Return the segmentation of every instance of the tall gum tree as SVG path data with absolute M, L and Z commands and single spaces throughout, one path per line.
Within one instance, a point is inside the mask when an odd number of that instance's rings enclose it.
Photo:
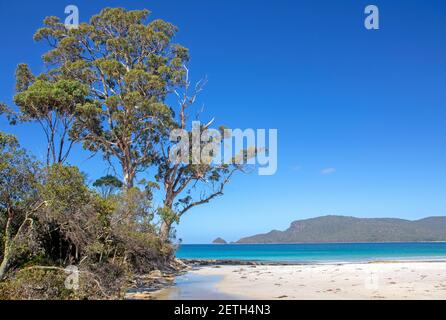
M 49 17 L 44 20 L 45 27 L 38 30 L 34 37 L 37 41 L 46 40 L 51 49 L 44 56 L 44 60 L 54 68 L 50 72 L 62 78 L 78 81 L 89 87 L 88 101 L 77 107 L 75 121 L 70 132 L 71 140 L 82 140 L 85 148 L 95 153 L 100 152 L 111 164 L 115 158 L 120 165 L 125 187 L 133 188 L 136 175 L 157 161 L 157 154 L 155 146 L 160 139 L 160 126 L 168 127 L 174 111 L 165 103 L 165 98 L 184 77 L 184 70 L 182 66 L 189 58 L 187 49 L 173 42 L 177 27 L 162 20 L 147 21 L 149 11 L 145 10 L 128 11 L 121 8 L 106 8 L 90 19 L 89 23 L 81 23 L 78 28 L 68 28 L 56 17 Z

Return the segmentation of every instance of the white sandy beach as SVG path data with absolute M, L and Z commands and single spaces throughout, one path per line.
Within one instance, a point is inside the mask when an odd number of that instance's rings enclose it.
M 210 276 L 221 276 L 222 280 L 215 284 L 217 290 L 225 294 L 229 294 L 252 299 L 446 299 L 446 262 L 377 262 L 375 263 L 332 265 L 239 266 L 211 266 L 198 269 L 191 272 L 196 274 Z

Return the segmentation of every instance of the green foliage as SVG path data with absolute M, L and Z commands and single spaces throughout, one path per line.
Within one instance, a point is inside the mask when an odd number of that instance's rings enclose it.
M 27 90 L 34 82 L 35 81 L 35 77 L 32 73 L 27 64 L 20 64 L 17 66 L 16 73 L 16 91 L 19 92 L 23 92 Z
M 120 217 L 120 219 L 124 218 L 132 221 L 137 222 L 142 225 L 149 225 L 153 218 L 151 203 L 146 194 L 137 188 L 132 188 L 124 191 L 119 197 L 119 203 L 118 207 L 116 211 Z
M 160 217 L 161 217 L 163 221 L 165 221 L 170 224 L 174 223 L 175 222 L 179 223 L 179 216 L 175 211 L 170 208 L 166 206 L 163 207 L 159 208 L 158 208 L 157 212 Z
M 24 245 L 31 241 L 30 232 L 32 230 L 33 216 L 37 200 L 37 185 L 38 163 L 23 150 L 20 147 L 15 137 L 0 132 L 0 235 L 1 239 L 0 244 L 0 280 L 2 279 L 13 261 L 28 253 L 30 248 Z
M 74 139 L 68 144 L 67 139 L 76 113 L 76 109 L 88 103 L 87 97 L 89 90 L 87 86 L 74 79 L 65 79 L 59 76 L 54 76 L 52 71 L 48 74 L 43 74 L 36 78 L 31 72 L 27 65 L 22 64 L 17 67 L 16 76 L 16 87 L 17 93 L 14 98 L 14 102 L 19 108 L 19 112 L 17 113 L 4 106 L 2 112 L 7 114 L 11 124 L 15 124 L 18 122 L 35 122 L 39 123 L 46 136 L 47 142 L 47 164 L 54 163 L 63 163 L 67 158 L 70 152 Z
M 14 136 L 0 132 L 0 221 L 0 225 L 4 226 L 6 219 L 7 211 L 14 212 L 17 216 L 26 209 L 34 199 L 37 191 L 36 189 L 37 185 L 38 165 L 34 158 L 27 154 L 25 150 L 21 149 L 19 144 Z
M 189 59 L 187 49 L 172 41 L 177 30 L 175 26 L 162 20 L 147 21 L 149 11 L 145 10 L 128 11 L 121 8 L 107 8 L 91 18 L 89 23 L 82 23 L 79 28 L 67 30 L 58 18 L 52 17 L 45 19 L 45 27 L 38 30 L 34 37 L 36 41 L 47 40 L 53 48 L 44 55 L 44 60 L 56 67 L 50 72 L 55 79 L 69 79 L 83 83 L 90 88 L 88 102 L 77 105 L 75 122 L 70 133 L 73 140 L 83 140 L 85 148 L 93 152 L 101 151 L 106 159 L 116 158 L 121 165 L 126 187 L 131 188 L 136 174 L 155 161 L 157 154 L 154 149 L 154 144 L 159 140 L 160 128 L 171 121 L 172 110 L 164 101 L 168 93 L 184 79 L 184 70 L 181 65 Z
M 33 227 L 26 233 L 29 243 L 22 236 L 13 247 L 14 258 L 6 280 L 0 283 L 0 296 L 10 299 L 71 299 L 120 298 L 124 293 L 134 272 L 147 272 L 163 266 L 173 254 L 173 248 L 159 239 L 153 221 L 154 215 L 146 192 L 135 188 L 127 189 L 123 192 L 105 198 L 90 190 L 86 184 L 84 175 L 76 167 L 56 164 L 44 168 L 37 185 L 35 196 L 37 200 L 45 205 L 38 208 L 33 217 Z M 69 265 L 76 265 L 80 271 L 80 288 L 76 290 L 68 290 L 63 286 L 67 275 L 63 269 Z M 2 145 L 16 145 L 14 137 L 2 135 Z
M 72 80 L 65 80 L 51 81 L 38 79 L 25 90 L 19 93 L 15 96 L 14 101 L 21 109 L 23 120 L 39 120 L 45 118 L 52 112 L 56 112 L 61 115 L 68 115 L 73 114 L 78 104 L 83 104 L 88 91 L 87 87 L 76 81 Z M 19 83 L 24 80 L 18 80 L 17 87 Z
M 88 257 L 89 246 L 103 238 L 109 227 L 109 217 L 116 207 L 115 203 L 99 196 L 87 188 L 84 176 L 77 167 L 67 166 L 57 164 L 47 169 L 44 180 L 39 189 L 39 193 L 46 206 L 42 211 L 39 220 L 41 228 L 40 233 L 40 240 L 48 257 L 53 261 L 64 264 L 75 264 Z
M 36 184 L 36 176 L 38 169 L 38 164 L 33 158 L 27 154 L 25 150 L 21 149 L 17 139 L 13 136 L 0 132 L 0 210 L 2 211 L 8 208 L 18 208 L 21 204 L 27 201 L 34 196 Z
M 69 166 L 65 166 L 58 164 L 56 164 L 47 169 L 44 182 L 40 187 L 40 194 L 42 198 L 46 203 L 48 211 L 57 216 L 73 214 L 73 210 L 77 210 L 88 204 L 91 198 L 90 193 L 85 183 L 85 178 L 83 174 L 82 175 L 77 167 Z
M 126 283 L 128 280 L 128 274 L 121 268 L 113 264 L 106 264 L 89 270 L 79 269 L 78 289 L 68 289 L 65 284 L 68 274 L 66 270 L 62 268 L 48 266 L 24 268 L 18 271 L 10 278 L 4 282 L 0 282 L 0 300 L 33 300 L 37 299 L 42 300 L 87 300 L 106 299 L 122 299 L 125 293 L 122 289 L 126 287 Z
M 75 295 L 74 291 L 66 289 L 64 283 L 67 275 L 61 270 L 26 269 L 22 269 L 15 274 L 13 278 L 7 280 L 6 282 L 0 283 L 0 299 L 5 300 L 40 299 L 53 299 L 62 300 L 73 299 Z

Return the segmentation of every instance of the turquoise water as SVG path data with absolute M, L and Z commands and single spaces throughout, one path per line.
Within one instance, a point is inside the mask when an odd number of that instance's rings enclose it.
M 181 245 L 177 252 L 177 257 L 185 259 L 221 259 L 250 260 L 284 262 L 300 262 L 304 263 L 315 262 L 347 262 L 381 260 L 446 260 L 446 243 L 440 242 L 430 243 L 427 242 L 423 243 L 340 243 L 318 244 L 229 244 L 217 245 L 211 244 Z

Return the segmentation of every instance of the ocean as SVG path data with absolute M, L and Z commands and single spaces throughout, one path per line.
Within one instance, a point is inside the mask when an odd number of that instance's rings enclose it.
M 446 260 L 446 242 L 408 242 L 404 243 L 346 243 L 290 244 L 186 244 L 180 245 L 176 255 L 178 258 L 189 259 L 211 259 L 269 261 L 274 262 L 307 263 L 354 262 L 384 260 Z

